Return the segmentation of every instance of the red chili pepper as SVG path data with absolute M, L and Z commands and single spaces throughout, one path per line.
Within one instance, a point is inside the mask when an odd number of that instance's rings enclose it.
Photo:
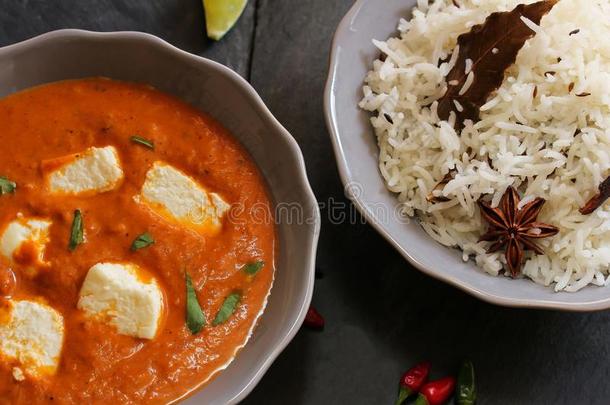
M 310 307 L 307 313 L 304 321 L 304 325 L 308 328 L 316 330 L 320 330 L 324 329 L 325 321 L 321 314 L 314 308 Z
M 418 392 L 427 379 L 431 366 L 429 362 L 421 362 L 404 373 L 400 381 L 398 398 L 395 405 L 400 405 L 411 395 Z
M 421 388 L 420 393 L 415 402 L 414 405 L 443 405 L 453 394 L 456 382 L 455 377 L 447 377 L 442 379 L 430 382 L 426 384 Z

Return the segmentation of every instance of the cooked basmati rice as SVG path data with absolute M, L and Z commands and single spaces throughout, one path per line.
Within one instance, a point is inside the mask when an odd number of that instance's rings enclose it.
M 470 71 L 468 74 L 467 78 L 462 88 L 460 89 L 459 94 L 461 96 L 465 94 L 470 88 L 474 81 L 475 76 L 474 72 Z
M 459 102 L 458 100 L 453 100 L 453 102 L 455 106 L 457 111 L 459 112 L 463 112 L 464 110 L 463 106 Z
M 451 84 L 444 78 L 457 62 L 456 38 L 484 20 L 491 12 L 511 10 L 520 3 L 532 3 L 536 0 L 460 0 L 458 7 L 452 0 L 418 0 L 411 21 L 401 20 L 399 24 L 400 37 L 374 42 L 386 57 L 375 61 L 367 77 L 361 108 L 377 113 L 371 120 L 378 139 L 380 170 L 389 189 L 396 193 L 405 214 L 418 216 L 425 231 L 442 245 L 462 248 L 465 260 L 471 259 L 488 274 L 503 275 L 504 257 L 502 252 L 486 254 L 487 242 L 477 242 L 487 225 L 481 218 L 477 204 L 480 197 L 489 195 L 495 207 L 509 186 L 515 186 L 524 197 L 521 206 L 537 196 L 548 200 L 538 220 L 560 227 L 559 235 L 541 241 L 545 255 L 527 254 L 522 274 L 542 285 L 553 285 L 556 291 L 576 291 L 590 284 L 601 286 L 610 285 L 610 204 L 606 204 L 589 216 L 582 216 L 578 210 L 597 190 L 598 185 L 610 174 L 610 40 L 610 18 L 610 0 L 561 0 L 538 26 L 528 19 L 523 21 L 537 33 L 521 50 L 514 66 L 507 71 L 503 85 L 491 95 L 481 110 L 480 122 L 467 121 L 459 134 L 452 128 L 457 116 L 452 112 L 447 123 L 438 120 L 437 101 Z M 433 204 L 425 198 L 450 171 L 456 174 L 438 194 L 450 201 Z M 464 93 L 475 79 L 471 60 L 465 67 L 473 77 L 461 88 Z
M 472 71 L 473 63 L 472 59 L 468 58 L 465 62 L 465 74 L 469 74 Z

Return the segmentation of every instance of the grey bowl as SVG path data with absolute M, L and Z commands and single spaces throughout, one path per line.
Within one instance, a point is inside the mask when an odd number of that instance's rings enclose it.
M 555 293 L 552 288 L 543 287 L 525 279 L 513 280 L 502 277 L 492 277 L 482 272 L 471 262 L 463 262 L 460 252 L 442 247 L 433 240 L 415 222 L 407 223 L 395 214 L 396 200 L 393 194 L 386 190 L 378 168 L 378 150 L 374 134 L 368 120 L 369 115 L 356 106 L 362 96 L 361 89 L 365 75 L 380 52 L 372 45 L 372 39 L 384 40 L 395 34 L 400 17 L 408 18 L 417 0 L 358 0 L 339 25 L 333 40 L 329 73 L 325 95 L 325 111 L 327 124 L 334 147 L 339 171 L 350 198 L 367 220 L 412 264 L 426 274 L 455 286 L 483 300 L 500 305 L 516 307 L 543 308 L 576 311 L 590 311 L 610 308 L 610 288 L 590 286 L 576 293 Z
M 267 307 L 250 341 L 231 364 L 203 389 L 186 400 L 185 404 L 233 404 L 243 399 L 254 387 L 274 360 L 295 335 L 302 323 L 311 300 L 314 281 L 315 255 L 320 226 L 318 206 L 307 179 L 303 157 L 297 143 L 272 115 L 251 86 L 233 71 L 215 62 L 186 53 L 153 36 L 134 32 L 96 33 L 77 30 L 60 30 L 0 49 L 0 97 L 33 86 L 54 81 L 95 76 L 104 76 L 116 79 L 148 83 L 163 91 L 173 94 L 215 117 L 247 148 L 260 168 L 268 184 L 275 205 L 288 203 L 302 208 L 306 221 L 278 223 L 279 251 L 275 280 Z

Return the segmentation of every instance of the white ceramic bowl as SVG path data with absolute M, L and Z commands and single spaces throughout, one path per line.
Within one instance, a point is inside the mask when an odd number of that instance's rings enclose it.
M 333 143 L 341 177 L 353 202 L 369 222 L 412 264 L 423 272 L 457 287 L 483 300 L 504 306 L 543 308 L 577 311 L 590 311 L 610 308 L 610 288 L 590 286 L 576 293 L 555 293 L 552 288 L 543 287 L 525 279 L 514 280 L 503 277 L 493 277 L 482 272 L 471 262 L 464 262 L 461 258 L 461 252 L 443 247 L 432 239 L 414 222 L 407 224 L 393 213 L 396 206 L 395 196 L 386 189 L 378 168 L 378 149 L 368 114 L 358 108 L 357 104 L 362 97 L 363 79 L 380 53 L 372 44 L 372 39 L 384 40 L 397 33 L 398 22 L 401 17 L 408 18 L 417 0 L 358 0 L 341 22 L 334 37 L 325 96 L 325 109 L 327 124 Z
M 217 63 L 182 51 L 151 35 L 133 32 L 97 33 L 75 30 L 60 30 L 0 49 L 0 97 L 29 87 L 54 81 L 95 76 L 105 76 L 115 79 L 148 83 L 163 91 L 173 94 L 215 117 L 247 148 L 260 168 L 267 182 L 275 205 L 285 203 L 296 204 L 303 209 L 307 221 L 278 224 L 279 251 L 275 281 L 266 309 L 253 336 L 231 365 L 203 389 L 186 400 L 185 404 L 230 404 L 239 402 L 251 391 L 274 360 L 295 335 L 302 323 L 310 302 L 313 288 L 315 268 L 315 255 L 320 225 L 318 206 L 307 179 L 303 157 L 296 142 L 271 114 L 253 88 L 236 73 Z

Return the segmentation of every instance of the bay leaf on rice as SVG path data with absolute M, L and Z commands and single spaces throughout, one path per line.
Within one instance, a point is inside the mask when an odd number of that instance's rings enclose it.
M 448 120 L 451 112 L 455 111 L 457 119 L 456 126 L 462 128 L 464 120 L 469 119 L 475 121 L 479 119 L 479 109 L 487 100 L 490 94 L 501 86 L 506 70 L 515 63 L 517 55 L 527 40 L 533 37 L 536 33 L 521 19 L 524 17 L 539 25 L 541 20 L 555 5 L 560 0 L 544 0 L 529 5 L 521 4 L 509 12 L 499 12 L 493 13 L 486 19 L 484 23 L 473 27 L 470 32 L 463 34 L 458 37 L 459 52 L 456 64 L 447 75 L 446 80 L 448 87 L 447 91 L 438 101 L 438 117 L 443 120 Z M 469 87 L 465 90 L 463 89 L 471 72 L 474 76 Z M 455 101 L 462 107 L 459 112 L 455 108 Z M 468 72 L 466 64 L 469 59 L 469 68 Z

